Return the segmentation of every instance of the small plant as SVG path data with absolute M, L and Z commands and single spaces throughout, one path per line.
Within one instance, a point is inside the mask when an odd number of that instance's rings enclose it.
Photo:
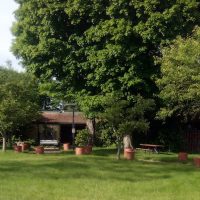
M 18 136 L 14 135 L 11 137 L 11 142 L 12 144 L 16 144 L 17 142 L 21 141 L 21 136 L 17 137 Z
M 88 144 L 89 140 L 90 136 L 89 138 L 89 133 L 88 129 L 81 129 L 83 130 L 79 130 L 75 138 L 75 145 L 81 147 L 86 146 Z
M 28 145 L 35 145 L 35 143 L 36 143 L 34 139 L 27 139 L 23 142 L 30 144 Z

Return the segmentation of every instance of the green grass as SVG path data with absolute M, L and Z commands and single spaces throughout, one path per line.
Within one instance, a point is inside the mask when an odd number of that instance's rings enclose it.
M 200 169 L 195 168 L 192 163 L 192 159 L 185 163 L 177 162 L 177 154 L 161 154 L 137 153 L 134 161 L 121 160 L 117 161 L 115 158 L 115 152 L 111 149 L 96 149 L 92 155 L 76 156 L 70 152 L 54 155 L 37 155 L 30 153 L 15 153 L 11 151 L 4 153 L 0 153 L 0 200 L 90 200 L 180 200 L 198 200 L 200 195 Z

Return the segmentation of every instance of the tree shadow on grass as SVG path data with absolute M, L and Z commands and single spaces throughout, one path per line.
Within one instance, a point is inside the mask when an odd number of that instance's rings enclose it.
M 102 148 L 100 149 L 93 149 L 92 154 L 96 156 L 107 156 L 116 155 L 117 151 L 116 149 L 106 148 Z
M 13 174 L 17 177 L 30 177 L 40 179 L 45 179 L 51 181 L 58 180 L 76 179 L 81 181 L 86 180 L 105 180 L 131 182 L 151 181 L 159 179 L 168 179 L 176 175 L 187 175 L 195 171 L 193 167 L 189 164 L 185 165 L 174 160 L 173 159 L 173 163 L 169 162 L 151 163 L 153 162 L 134 160 L 135 161 L 120 160 L 118 161 L 112 157 L 107 157 L 115 150 L 104 151 L 96 149 L 94 155 L 82 156 L 74 156 L 65 154 L 55 155 L 31 155 L 30 154 L 31 158 L 27 158 L 23 155 L 21 161 L 18 154 L 19 160 L 7 160 L 0 161 L 0 177 L 5 177 L 13 179 Z M 104 152 L 107 156 L 102 156 Z

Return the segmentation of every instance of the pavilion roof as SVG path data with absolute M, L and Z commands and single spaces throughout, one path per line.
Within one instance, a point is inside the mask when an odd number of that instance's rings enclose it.
M 43 113 L 42 111 L 42 116 L 38 122 L 41 123 L 46 123 L 51 124 L 49 123 L 66 124 L 71 124 L 73 120 L 73 113 L 71 112 L 61 112 L 63 113 L 52 111 L 44 111 Z M 77 124 L 86 124 L 86 117 L 84 117 L 83 113 L 79 112 L 75 112 L 74 115 L 74 123 Z

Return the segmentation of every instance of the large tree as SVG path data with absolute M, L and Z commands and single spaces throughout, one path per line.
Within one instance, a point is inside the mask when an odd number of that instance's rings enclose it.
M 118 90 L 122 91 L 126 97 L 130 98 L 139 92 L 142 96 L 151 97 L 156 88 L 154 82 L 155 75 L 159 72 L 159 67 L 154 64 L 153 58 L 160 53 L 160 44 L 164 45 L 174 38 L 178 35 L 185 35 L 191 32 L 194 26 L 200 22 L 199 1 L 195 0 L 184 0 L 176 1 L 166 0 L 162 1 L 158 0 L 146 0 L 144 1 L 134 0 L 43 0 L 15 0 L 20 5 L 15 14 L 17 20 L 13 27 L 13 34 L 17 37 L 14 41 L 12 49 L 15 55 L 21 59 L 24 66 L 42 79 L 51 83 L 53 78 L 56 78 L 55 86 L 64 93 L 70 96 L 78 95 L 79 99 L 97 95 L 96 97 Z
M 158 116 L 162 119 L 166 119 L 168 117 L 175 117 L 188 122 L 195 119 L 200 119 L 200 28 L 196 27 L 192 36 L 185 38 L 178 37 L 170 47 L 164 48 L 162 52 L 161 67 L 161 78 L 156 82 L 160 88 L 160 96 L 163 101 L 163 107 L 160 111 Z
M 35 79 L 31 75 L 24 73 L 19 73 L 10 69 L 0 67 L 0 133 L 3 139 L 3 144 L 2 148 L 4 152 L 6 149 L 6 140 L 9 135 L 18 131 L 24 126 L 31 123 L 38 118 L 39 114 L 39 100 L 38 85 Z

